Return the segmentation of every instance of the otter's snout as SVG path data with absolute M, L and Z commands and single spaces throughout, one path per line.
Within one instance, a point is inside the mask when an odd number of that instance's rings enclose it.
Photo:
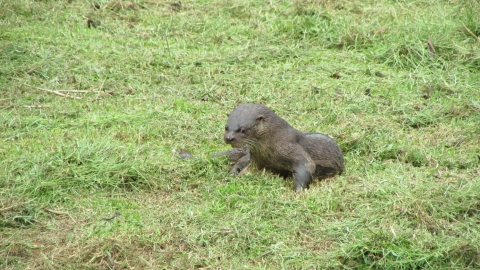
M 224 139 L 225 143 L 230 144 L 234 141 L 234 137 L 232 133 L 226 133 L 224 137 Z

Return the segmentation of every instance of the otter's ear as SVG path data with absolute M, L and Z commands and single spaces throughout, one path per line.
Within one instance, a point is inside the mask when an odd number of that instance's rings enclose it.
M 260 116 L 257 116 L 256 120 L 259 121 L 265 118 L 264 117 L 263 115 L 258 115 Z

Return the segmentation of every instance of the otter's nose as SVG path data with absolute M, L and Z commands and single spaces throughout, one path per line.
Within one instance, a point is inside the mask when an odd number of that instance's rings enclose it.
M 234 137 L 228 134 L 226 135 L 225 135 L 224 139 L 226 143 L 230 143 L 233 142 L 234 138 Z

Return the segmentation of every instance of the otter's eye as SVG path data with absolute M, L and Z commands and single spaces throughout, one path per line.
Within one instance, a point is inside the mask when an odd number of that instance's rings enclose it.
M 228 126 L 225 126 L 225 131 L 228 131 Z
M 245 128 L 241 127 L 243 128 L 236 129 L 238 130 L 235 132 L 240 133 L 245 133 Z

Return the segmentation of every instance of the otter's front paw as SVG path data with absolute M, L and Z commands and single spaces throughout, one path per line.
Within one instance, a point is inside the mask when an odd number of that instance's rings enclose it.
M 237 175 L 235 176 L 240 176 L 244 174 L 248 169 L 250 164 L 250 162 L 237 162 L 232 166 L 230 170 L 230 174 Z
M 239 166 L 238 167 L 236 163 L 235 165 L 233 165 L 230 169 L 230 174 L 234 175 L 238 175 L 241 171 L 243 168 Z

